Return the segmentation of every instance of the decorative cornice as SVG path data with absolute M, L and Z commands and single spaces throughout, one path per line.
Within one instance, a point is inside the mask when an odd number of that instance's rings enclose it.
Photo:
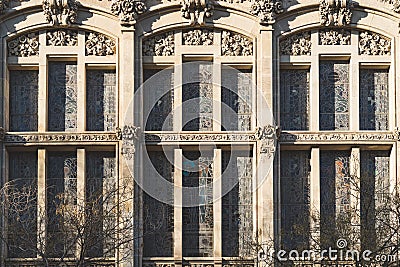
M 145 139 L 146 143 L 174 142 L 196 142 L 200 141 L 209 142 L 256 142 L 256 136 L 254 132 L 249 132 L 247 133 L 145 133 Z
M 253 54 L 253 43 L 251 39 L 247 37 L 240 34 L 229 31 L 224 30 L 222 33 L 221 47 L 222 51 L 221 51 L 223 56 L 252 56 Z
M 111 142 L 118 141 L 117 134 L 115 133 L 73 133 L 61 132 L 59 133 L 49 133 L 41 134 L 37 133 L 33 134 L 17 133 L 19 134 L 8 133 L 5 135 L 4 140 L 5 143 L 41 143 L 39 144 L 48 143 L 60 143 L 58 142 L 66 143 L 89 142 L 105 142 L 109 141 Z
M 37 32 L 32 32 L 34 33 L 30 33 L 24 34 L 12 39 L 12 40 L 8 41 L 7 45 L 8 49 L 8 55 L 11 56 L 25 57 L 32 56 L 38 56 L 39 54 L 39 33 Z
M 391 53 L 391 40 L 388 38 L 382 35 L 375 33 L 367 31 L 364 31 L 359 33 L 359 54 L 362 55 L 390 55 Z
M 69 30 L 61 29 L 60 30 L 56 30 L 48 31 L 46 34 L 46 41 L 47 45 L 52 46 L 77 46 L 78 44 L 78 32 L 73 30 Z
M 276 147 L 276 141 L 278 137 L 279 139 L 280 133 L 280 128 L 276 126 L 270 125 L 266 125 L 268 126 L 258 127 L 257 126 L 255 136 L 257 140 L 261 141 L 260 148 L 260 153 L 265 154 L 267 154 L 270 159 L 273 155 L 274 155 Z
M 182 0 L 181 7 L 182 16 L 185 18 L 190 20 L 190 25 L 204 25 L 205 23 L 205 18 L 209 18 L 213 15 L 214 5 L 214 1 L 212 0 L 204 0 L 200 1 L 196 0 Z
M 183 32 L 183 36 L 182 43 L 185 45 L 213 45 L 214 38 L 214 34 L 213 31 L 205 29 L 194 29 L 192 30 L 185 31 Z
M 354 6 L 352 0 L 320 0 L 319 8 L 320 18 L 320 24 L 326 26 L 345 26 L 351 23 L 352 14 L 352 10 Z
M 320 45 L 350 45 L 351 43 L 351 32 L 347 30 L 343 29 L 331 29 L 327 30 L 320 30 L 319 33 L 319 41 Z
M 116 46 L 115 41 L 114 39 L 103 34 L 94 32 L 86 32 L 85 35 L 86 40 L 85 43 L 85 54 L 88 55 L 101 56 L 114 55 L 116 50 Z
M 341 143 L 346 142 L 352 143 L 357 142 L 371 142 L 384 141 L 391 142 L 399 140 L 399 134 L 396 134 L 396 131 L 392 132 L 388 132 L 376 133 L 339 133 L 335 132 L 319 133 L 309 133 L 303 132 L 299 133 L 295 132 L 284 132 L 281 134 L 279 139 L 280 143 L 312 143 L 331 142 L 336 141 Z
M 119 16 L 120 21 L 122 25 L 126 26 L 130 26 L 136 24 L 136 20 L 138 16 L 142 14 L 146 11 L 147 11 L 147 7 L 144 2 L 145 1 L 129 0 L 113 0 L 111 6 L 111 12 L 115 15 Z
M 175 45 L 174 32 L 172 31 L 153 36 L 149 38 L 144 40 L 143 45 L 142 51 L 144 56 L 171 56 L 175 54 Z
M 281 40 L 280 45 L 280 54 L 283 55 L 290 55 L 294 56 L 305 55 L 311 55 L 311 32 L 307 31 L 308 32 L 297 33 L 299 34 L 293 34 Z
M 46 15 L 46 20 L 54 26 L 62 25 L 64 26 L 68 26 L 76 22 L 78 7 L 79 3 L 75 0 L 43 0 L 43 10 L 45 17 Z
M 274 23 L 277 15 L 283 12 L 284 11 L 282 1 L 280 0 L 253 0 L 251 7 L 250 13 L 258 17 L 261 24 L 265 24 L 270 25 Z

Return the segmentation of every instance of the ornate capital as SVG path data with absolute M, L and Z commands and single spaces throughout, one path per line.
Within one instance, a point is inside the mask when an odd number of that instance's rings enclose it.
M 195 24 L 204 25 L 205 23 L 205 18 L 209 18 L 213 15 L 214 5 L 214 4 L 213 0 L 182 0 L 181 7 L 182 16 L 185 18 L 190 20 L 190 25 L 197 25 Z
M 275 151 L 275 143 L 276 139 L 278 139 L 280 135 L 280 128 L 276 126 L 270 125 L 266 125 L 268 126 L 258 127 L 257 126 L 256 131 L 255 135 L 257 140 L 261 141 L 260 152 L 264 154 L 268 154 L 268 157 L 272 157 Z
M 138 15 L 143 14 L 147 9 L 147 8 L 144 2 L 139 0 L 113 0 L 112 4 L 111 5 L 111 12 L 119 17 L 121 24 L 121 25 L 130 26 L 135 24 L 137 19 Z
M 320 21 L 321 25 L 328 26 L 343 26 L 351 24 L 352 10 L 354 6 L 352 0 L 320 0 L 319 8 L 320 16 Z
M 78 6 L 78 2 L 75 0 L 43 0 L 43 11 L 47 21 L 55 26 L 59 25 L 66 26 L 76 22 Z
M 276 16 L 284 11 L 283 9 L 282 2 L 281 0 L 253 0 L 251 7 L 250 13 L 258 17 L 260 21 L 260 23 L 269 25 L 274 23 L 275 21 Z

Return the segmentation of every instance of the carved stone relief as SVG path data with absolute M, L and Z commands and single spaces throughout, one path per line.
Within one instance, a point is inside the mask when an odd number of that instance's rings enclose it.
M 311 55 L 311 33 L 309 32 L 303 32 L 301 33 L 295 34 L 283 39 L 280 43 L 280 54 L 283 55 L 291 55 L 295 56 L 304 55 Z
M 284 11 L 283 8 L 283 4 L 281 0 L 254 0 L 252 3 L 250 13 L 258 17 L 260 21 L 260 23 L 270 25 L 268 24 L 273 24 L 275 21 L 276 16 Z
M 221 39 L 222 55 L 225 56 L 249 56 L 253 55 L 253 43 L 251 39 L 247 37 L 240 34 L 229 31 L 223 31 L 222 34 L 222 41 Z
M 52 46 L 77 46 L 78 44 L 78 33 L 77 31 L 67 30 L 61 29 L 63 30 L 59 30 L 47 31 L 46 35 L 47 45 Z
M 365 32 L 360 32 L 359 37 L 359 54 L 362 55 L 390 55 L 391 53 L 391 41 L 390 39 L 379 34 L 367 31 L 363 31 Z
M 320 45 L 350 45 L 351 43 L 351 32 L 343 29 L 339 30 L 336 30 L 332 29 L 330 30 L 323 30 L 319 31 L 319 41 Z
M 115 134 L 111 133 L 86 133 L 84 134 L 80 133 L 56 133 L 52 134 L 17 134 L 19 135 L 11 134 L 5 134 L 4 141 L 8 143 L 40 143 L 47 142 L 45 143 L 64 142 L 99 142 L 114 141 L 118 141 L 118 137 L 116 133 Z
M 213 45 L 214 34 L 213 31 L 205 29 L 193 29 L 195 30 L 191 30 L 183 32 L 183 44 L 186 45 Z
M 398 137 L 395 130 L 395 132 L 375 133 L 294 133 L 282 133 L 279 139 L 279 141 L 283 143 L 302 142 L 324 142 L 341 141 L 339 142 L 347 141 L 351 142 L 358 141 L 370 141 L 374 142 L 379 141 L 394 141 L 398 140 Z
M 59 1 L 53 0 L 43 0 L 43 11 L 47 21 L 55 26 L 60 25 L 68 26 L 69 25 L 76 22 L 78 6 L 78 2 L 75 0 L 63 0 Z
M 17 56 L 22 57 L 35 56 L 39 55 L 39 36 L 38 32 L 33 32 L 35 33 L 29 33 L 21 35 L 9 41 L 8 42 L 8 55 L 11 56 Z
M 270 159 L 274 154 L 275 152 L 275 142 L 280 135 L 280 129 L 276 126 L 270 125 L 269 125 L 261 127 L 257 127 L 255 135 L 257 140 L 261 141 L 260 149 L 260 153 L 267 154 Z
M 86 55 L 102 56 L 113 55 L 115 54 L 116 48 L 115 40 L 112 38 L 100 33 L 90 32 L 89 34 L 88 31 L 85 35 L 85 50 Z
M 348 25 L 351 23 L 353 4 L 352 0 L 320 0 L 319 8 L 320 16 L 320 21 L 321 25 L 328 26 L 343 26 Z
M 116 135 L 119 140 L 122 140 L 122 152 L 123 156 L 127 159 L 132 159 L 135 153 L 135 141 L 139 139 L 139 136 L 140 128 L 135 126 L 130 125 L 126 125 L 122 128 L 124 129 L 117 128 L 116 131 Z
M 196 0 L 183 0 L 182 2 L 182 6 L 181 10 L 182 14 L 183 17 L 190 20 L 190 25 L 197 25 L 195 24 L 204 25 L 205 23 L 205 18 L 209 18 L 213 15 L 214 5 L 214 4 L 213 0 L 204 0 L 200 1 Z
M 119 16 L 121 24 L 126 26 L 133 25 L 137 22 L 136 21 L 137 16 L 142 14 L 148 9 L 143 1 L 129 0 L 113 0 L 111 6 L 111 12 L 116 15 Z
M 144 56 L 171 56 L 175 54 L 175 47 L 174 32 L 170 31 L 172 32 L 168 32 L 153 36 L 145 40 L 144 39 L 142 51 Z

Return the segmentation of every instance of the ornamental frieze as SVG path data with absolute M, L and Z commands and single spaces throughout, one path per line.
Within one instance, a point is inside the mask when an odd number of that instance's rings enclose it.
M 351 32 L 347 30 L 341 29 L 332 29 L 328 30 L 320 30 L 319 33 L 319 44 L 322 45 L 350 45 L 351 43 Z
M 359 54 L 362 55 L 390 55 L 391 53 L 391 40 L 388 38 L 382 35 L 375 33 L 367 31 L 364 31 L 359 33 Z
M 253 0 L 250 11 L 250 13 L 258 17 L 260 22 L 260 23 L 269 25 L 274 23 L 276 19 L 276 16 L 283 12 L 284 11 L 282 1 L 280 0 Z
M 112 38 L 103 34 L 94 32 L 86 32 L 85 35 L 85 53 L 86 55 L 101 56 L 114 55 L 116 51 L 116 47 L 115 40 Z
M 302 55 L 311 55 L 311 32 L 307 31 L 308 32 L 297 33 L 299 34 L 293 34 L 288 37 L 284 38 L 280 41 L 280 54 L 283 55 L 299 56 Z
M 326 141 L 328 142 L 337 141 L 341 142 L 346 141 L 352 142 L 357 141 L 373 141 L 371 142 L 380 141 L 397 141 L 398 139 L 395 133 L 390 132 L 384 133 L 289 133 L 285 132 L 281 134 L 279 139 L 280 143 L 294 143 L 298 142 L 303 143 L 318 142 L 322 142 Z
M 144 56 L 171 56 L 175 54 L 175 45 L 174 32 L 172 31 L 168 32 L 157 35 L 144 40 L 142 50 Z
M 61 25 L 66 26 L 70 25 L 76 22 L 77 16 L 78 6 L 78 2 L 75 0 L 43 0 L 43 11 L 46 18 L 47 22 L 55 26 Z
M 46 36 L 46 42 L 48 46 L 77 46 L 78 44 L 78 32 L 73 30 L 69 30 L 62 29 L 58 30 L 47 31 Z
M 351 24 L 352 12 L 354 5 L 352 0 L 320 0 L 319 8 L 320 18 L 320 24 L 326 26 L 345 26 Z
M 130 25 L 134 25 L 136 22 L 137 17 L 147 11 L 147 7 L 143 1 L 131 0 L 113 0 L 111 6 L 111 12 L 119 17 L 121 25 L 130 26 Z
M 247 37 L 237 33 L 235 33 L 231 31 L 222 31 L 222 35 L 221 46 L 222 51 L 221 51 L 223 56 L 252 56 L 253 54 L 253 43 L 251 39 Z
M 7 45 L 8 51 L 8 55 L 10 56 L 25 57 L 34 56 L 38 56 L 39 54 L 39 34 L 38 32 L 35 32 L 31 33 L 23 34 L 8 41 Z
M 191 142 L 191 141 L 195 142 L 199 141 L 222 142 L 256 142 L 256 136 L 253 131 L 253 133 L 205 133 L 207 134 L 199 133 L 145 133 L 145 141 L 148 143 L 171 142 Z
M 52 133 L 50 134 L 6 134 L 4 138 L 4 143 L 42 143 L 49 142 L 47 143 L 66 142 L 104 142 L 111 141 L 109 142 L 118 141 L 117 133 Z
M 213 45 L 214 41 L 214 32 L 210 30 L 204 29 L 195 29 L 193 30 L 188 30 L 183 32 L 183 37 L 182 41 L 183 45 Z

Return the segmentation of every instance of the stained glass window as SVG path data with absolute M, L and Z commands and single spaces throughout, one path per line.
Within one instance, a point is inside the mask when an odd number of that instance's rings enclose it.
M 76 131 L 77 125 L 77 66 L 75 62 L 49 62 L 48 69 L 49 67 L 48 78 L 48 110 L 49 114 L 48 121 L 48 129 L 51 131 Z
M 347 214 L 345 213 L 349 211 L 350 203 L 350 195 L 351 181 L 349 161 L 350 161 L 350 152 L 346 151 L 320 151 L 320 181 L 321 189 L 320 194 L 321 201 L 321 243 L 326 246 L 332 245 L 336 242 L 337 234 L 335 230 L 337 218 L 343 219 Z
M 20 152 L 9 152 L 9 180 L 15 186 L 9 194 L 10 205 L 7 206 L 8 212 L 8 252 L 7 256 L 11 258 L 30 257 L 36 257 L 35 248 L 36 250 L 37 230 L 37 173 L 37 151 L 27 152 Z
M 280 187 L 281 195 L 281 217 L 282 225 L 281 230 L 282 240 L 282 244 L 285 249 L 303 249 L 308 248 L 310 228 L 310 151 L 281 151 L 280 158 L 280 165 L 281 183 Z
M 144 74 L 145 86 L 144 90 L 145 98 L 145 115 L 146 131 L 169 131 L 173 130 L 173 109 L 174 87 L 174 72 L 173 68 L 168 68 L 163 70 L 155 69 L 145 69 Z
M 252 185 L 252 165 L 253 163 L 250 151 L 249 153 L 243 152 L 239 153 L 227 151 L 224 151 L 222 157 L 223 166 L 222 187 L 223 193 L 228 192 L 222 199 L 222 253 L 224 257 L 246 256 L 251 255 L 252 250 L 253 232 L 253 207 L 252 194 L 253 190 Z
M 295 69 L 291 70 L 280 70 L 280 124 L 283 130 L 308 130 L 309 124 L 309 91 L 310 75 L 309 70 Z
M 348 62 L 342 61 L 320 61 L 320 80 L 319 84 L 320 106 L 320 115 L 319 120 L 320 126 L 320 130 L 349 130 L 349 66 Z
M 174 222 L 174 210 L 173 206 L 166 203 L 161 202 L 152 196 L 144 192 L 143 197 L 143 212 L 144 234 L 143 240 L 144 244 L 144 257 L 168 257 L 173 256 L 173 244 Z M 168 161 L 174 158 L 170 155 L 166 156 L 163 152 L 157 151 L 148 151 L 153 166 L 146 168 L 146 177 L 153 175 L 160 175 L 169 182 L 173 184 L 173 164 Z M 171 198 L 171 204 L 173 199 L 173 192 L 172 188 L 164 187 L 159 190 L 168 190 L 168 192 L 160 192 L 160 195 L 169 194 Z
M 115 201 L 117 197 L 116 178 L 117 166 L 116 168 L 115 152 L 105 152 L 98 151 L 94 152 L 86 152 L 86 208 L 87 214 L 86 218 L 89 229 L 86 229 L 88 234 L 86 237 L 85 244 L 88 249 L 87 254 L 93 257 L 112 256 L 115 252 L 113 242 L 116 228 L 115 220 L 118 213 Z
M 182 105 L 183 113 L 183 131 L 212 131 L 213 127 L 213 87 L 212 83 L 213 73 L 213 65 L 206 63 L 192 63 L 192 64 L 184 66 L 183 71 Z
M 74 254 L 74 249 L 71 249 L 71 242 L 74 242 L 66 231 L 64 231 L 68 226 L 64 227 L 62 218 L 57 214 L 56 210 L 60 203 L 68 205 L 76 205 L 77 197 L 77 158 L 75 152 L 48 152 L 47 171 L 47 184 L 48 188 L 47 197 L 47 214 L 48 218 L 47 239 L 46 248 L 49 255 L 58 256 L 64 254 L 71 256 Z M 66 196 L 59 199 L 60 194 L 64 194 Z
M 86 128 L 90 131 L 114 131 L 116 126 L 116 75 L 115 70 L 88 70 L 86 80 L 86 92 L 87 96 L 86 100 L 87 114 L 86 113 L 87 123 Z
M 388 90 L 388 70 L 374 69 L 360 69 L 360 84 L 359 82 L 360 90 L 360 130 L 387 130 L 388 128 L 389 107 Z
M 29 131 L 38 131 L 38 71 L 34 70 L 17 70 L 15 71 L 10 71 L 10 131 L 22 132 Z
M 252 80 L 252 70 L 235 70 L 226 68 L 222 68 L 222 75 L 222 129 L 229 131 L 249 131 L 251 127 Z
M 183 256 L 192 257 L 213 257 L 213 188 L 212 184 L 213 178 L 213 156 L 201 155 L 199 151 L 185 151 L 183 166 L 185 170 L 183 172 L 183 187 L 190 187 L 195 188 L 193 195 L 183 195 L 183 204 L 186 206 L 190 203 L 198 203 L 193 207 L 183 207 Z

